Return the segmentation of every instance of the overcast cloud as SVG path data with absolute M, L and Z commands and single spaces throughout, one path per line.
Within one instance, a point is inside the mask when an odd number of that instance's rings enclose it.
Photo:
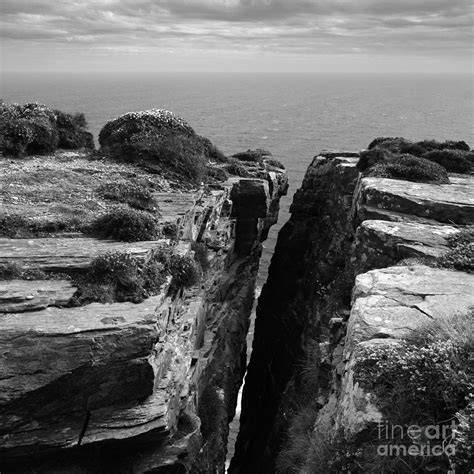
M 277 61 L 271 68 L 284 69 L 290 64 L 310 70 L 317 69 L 316 64 L 331 68 L 344 58 L 348 68 L 370 63 L 373 58 L 386 65 L 392 60 L 393 66 L 402 67 L 405 59 L 408 69 L 418 62 L 421 69 L 427 64 L 435 65 L 440 71 L 454 67 L 467 72 L 472 65 L 473 11 L 471 0 L 87 0 L 83 1 L 51 0 L 1 0 L 1 28 L 4 62 L 7 69 L 89 68 L 117 69 L 126 62 L 141 70 L 160 70 L 160 60 L 163 68 L 173 69 L 174 59 L 179 69 L 196 69 L 199 57 L 203 69 L 219 70 L 228 68 L 245 70 L 260 63 L 255 59 L 260 54 L 261 64 Z

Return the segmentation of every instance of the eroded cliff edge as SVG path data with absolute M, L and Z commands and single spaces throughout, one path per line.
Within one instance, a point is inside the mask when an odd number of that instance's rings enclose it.
M 357 440 L 384 419 L 375 395 L 355 381 L 354 366 L 362 346 L 398 344 L 426 322 L 437 321 L 453 313 L 470 318 L 474 304 L 474 277 L 469 273 L 427 265 L 450 251 L 448 240 L 474 224 L 473 175 L 451 175 L 449 184 L 431 184 L 361 176 L 357 167 L 359 152 L 327 152 L 315 157 L 308 169 L 301 187 L 295 194 L 290 219 L 280 231 L 268 278 L 258 303 L 254 345 L 243 394 L 241 428 L 230 473 L 305 472 L 338 472 L 357 469 Z M 376 464 L 373 472 L 393 472 L 386 468 Z M 343 458 L 337 466 L 334 462 L 338 456 Z M 347 458 L 353 463 L 349 468 Z
M 170 291 L 171 278 L 165 281 L 159 293 L 140 302 L 93 303 L 72 307 L 68 304 L 76 291 L 70 279 L 13 279 L 0 282 L 0 335 L 2 351 L 1 383 L 0 469 L 4 472 L 138 472 L 223 472 L 229 421 L 233 418 L 238 392 L 245 368 L 245 341 L 253 300 L 262 242 L 277 218 L 280 198 L 287 190 L 286 173 L 262 163 L 248 163 L 246 178 L 235 177 L 214 186 L 185 191 L 168 190 L 154 193 L 161 221 L 173 230 L 174 238 L 129 243 L 98 239 L 71 232 L 46 238 L 0 238 L 1 263 L 32 274 L 53 272 L 64 275 L 86 272 L 95 257 L 109 251 L 126 253 L 139 261 L 151 261 L 164 243 L 171 247 L 174 255 L 192 257 L 198 243 L 205 249 L 208 267 L 194 285 Z M 95 174 L 97 166 L 79 151 L 53 157 L 52 161 L 64 160 L 63 167 L 71 173 Z M 25 162 L 30 171 L 45 169 L 46 157 L 38 157 Z M 23 204 L 6 197 L 10 210 Z M 123 165 L 123 172 L 135 175 L 133 165 Z

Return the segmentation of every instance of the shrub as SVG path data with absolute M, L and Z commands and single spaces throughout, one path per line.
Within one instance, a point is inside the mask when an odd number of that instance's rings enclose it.
M 435 150 L 424 153 L 422 158 L 435 162 L 444 167 L 450 172 L 463 173 L 468 173 L 471 171 L 474 160 L 474 153 L 466 151 L 446 149 Z
M 159 109 L 155 109 L 142 112 L 129 113 L 109 122 L 104 126 L 99 135 L 99 141 L 104 152 L 114 158 L 130 161 L 144 161 L 158 173 L 174 175 L 196 184 L 202 182 L 206 174 L 206 168 L 209 161 L 225 161 L 225 157 L 207 138 L 197 135 L 191 127 L 184 120 L 168 111 Z
M 266 159 L 265 162 L 268 165 L 281 169 L 285 169 L 285 167 L 279 160 L 271 158 L 272 159 Z
M 241 161 L 245 161 L 259 163 L 263 163 L 263 158 L 267 156 L 271 156 L 271 152 L 261 149 L 251 150 L 249 149 L 245 152 L 240 152 L 232 155 L 233 158 Z
M 228 175 L 227 171 L 223 168 L 207 167 L 207 169 L 206 173 L 207 177 L 214 180 L 218 182 L 223 182 L 227 180 L 229 176 Z
M 162 227 L 161 231 L 164 237 L 168 238 L 172 240 L 176 240 L 178 239 L 178 235 L 179 229 L 177 224 L 173 222 L 166 222 Z
M 363 386 L 373 391 L 377 396 L 382 409 L 392 423 L 400 424 L 414 422 L 420 425 L 421 417 L 427 417 L 426 422 L 448 419 L 455 411 L 464 407 L 466 397 L 472 387 L 467 373 L 470 354 L 468 349 L 450 340 L 440 340 L 420 345 L 410 344 L 403 341 L 399 344 L 365 346 L 359 349 L 354 369 L 355 379 Z
M 62 219 L 51 221 L 38 221 L 30 220 L 18 214 L 11 214 L 0 216 L 0 236 L 12 238 L 44 237 L 59 232 L 76 231 L 81 229 L 81 223 L 80 219 L 75 217 Z
M 39 269 L 33 268 L 23 268 L 19 264 L 12 262 L 8 262 L 4 264 L 0 264 L 0 280 L 8 280 L 17 279 L 28 280 L 32 280 L 61 279 L 66 279 L 69 277 L 67 275 L 57 274 L 48 274 L 43 271 Z
M 93 136 L 90 132 L 86 132 L 87 124 L 84 114 L 80 113 L 73 115 L 64 113 L 58 110 L 54 110 L 56 117 L 56 123 L 58 128 L 59 140 L 58 147 L 65 149 L 74 149 L 85 148 L 94 149 L 94 143 Z
M 158 208 L 158 204 L 149 189 L 143 185 L 128 181 L 126 182 L 111 182 L 105 183 L 98 188 L 97 191 L 103 198 L 126 204 L 134 208 L 144 210 L 155 210 Z
M 76 117 L 57 111 L 53 111 L 44 105 L 36 103 L 28 103 L 24 105 L 0 103 L 0 144 L 5 155 L 21 156 L 25 155 L 50 153 L 56 150 L 58 146 L 64 146 L 68 148 L 76 148 L 86 146 L 93 147 L 92 135 L 84 130 L 85 120 L 83 115 L 79 113 Z M 72 138 L 67 142 L 72 133 L 83 139 L 84 143 L 73 143 Z
M 470 149 L 466 142 L 462 141 L 454 141 L 450 140 L 443 142 L 439 142 L 435 140 L 425 140 L 417 142 L 417 145 L 421 146 L 426 152 L 436 150 L 449 149 L 454 150 L 469 151 Z
M 474 242 L 469 243 L 462 243 L 449 250 L 437 260 L 438 265 L 445 268 L 450 268 L 470 273 L 474 273 Z
M 0 216 L 0 236 L 11 238 L 20 238 L 29 232 L 29 221 L 21 215 L 15 214 L 8 214 Z
M 400 155 L 386 162 L 377 164 L 367 171 L 367 176 L 406 180 L 418 182 L 449 183 L 449 179 L 446 170 L 441 166 L 436 163 L 410 155 Z
M 225 167 L 226 171 L 231 175 L 242 177 L 250 177 L 251 175 L 245 166 L 242 165 L 239 160 L 235 159 L 236 158 L 232 158 L 228 160 L 230 161 L 229 162 Z
M 388 158 L 393 155 L 387 150 L 375 148 L 371 149 L 365 150 L 361 152 L 359 160 L 357 164 L 357 168 L 361 171 L 363 171 L 377 164 L 386 162 Z
M 380 148 L 385 149 L 394 153 L 401 153 L 400 147 L 409 145 L 411 142 L 402 137 L 378 137 L 371 142 L 368 147 L 369 150 L 376 148 Z
M 164 265 L 154 257 L 145 263 L 126 252 L 106 252 L 93 260 L 87 274 L 83 277 L 78 277 L 75 282 L 78 287 L 73 304 L 80 305 L 92 302 L 111 303 L 115 301 L 131 301 L 137 303 L 152 295 L 157 294 L 165 281 L 167 273 Z
M 446 268 L 450 268 L 470 273 L 474 273 L 474 229 L 471 227 L 451 236 L 447 239 L 450 249 L 443 255 L 436 260 L 436 265 Z
M 93 223 L 90 228 L 85 230 L 102 236 L 106 238 L 110 238 L 122 241 L 133 242 L 137 241 L 156 240 L 159 236 L 159 231 L 158 218 L 149 212 L 126 208 L 119 208 L 98 218 Z
M 175 289 L 183 287 L 186 288 L 194 285 L 198 282 L 200 277 L 199 270 L 194 259 L 188 256 L 172 255 L 169 262 L 169 270 L 173 278 L 172 281 L 171 286 Z
M 21 267 L 17 264 L 12 262 L 6 262 L 8 263 L 0 264 L 0 280 L 10 280 L 17 279 L 21 278 L 22 271 Z

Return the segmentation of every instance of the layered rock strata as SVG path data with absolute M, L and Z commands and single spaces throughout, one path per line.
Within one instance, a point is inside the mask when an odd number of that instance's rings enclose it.
M 287 187 L 285 174 L 271 172 L 260 177 L 230 181 L 215 189 L 184 193 L 156 193 L 163 220 L 177 224 L 179 241 L 174 245 L 174 252 L 192 256 L 192 242 L 206 243 L 210 268 L 196 285 L 175 293 L 168 292 L 170 280 L 165 281 L 160 294 L 139 303 L 90 304 L 80 307 L 67 307 L 75 289 L 68 280 L 12 280 L 0 282 L 0 345 L 2 349 L 0 369 L 0 403 L 2 414 L 0 426 L 0 471 L 5 472 L 79 472 L 90 473 L 224 472 L 228 424 L 234 413 L 238 391 L 245 368 L 245 341 L 253 300 L 262 242 L 277 213 L 279 199 Z M 70 273 L 86 271 L 94 257 L 107 250 L 125 251 L 140 259 L 148 260 L 163 242 L 157 241 L 126 244 L 71 235 L 66 238 L 24 239 L 0 239 L 3 263 L 15 263 L 15 268 Z M 258 214 L 239 205 L 250 197 L 260 203 Z
M 460 232 L 465 226 L 474 224 L 474 178 L 470 176 L 452 176 L 448 185 L 435 185 L 380 178 L 361 178 L 357 169 L 358 153 L 332 151 L 316 157 L 308 168 L 301 187 L 295 194 L 290 219 L 280 231 L 268 278 L 258 303 L 254 344 L 243 393 L 241 427 L 230 473 L 268 473 L 276 471 L 276 461 L 284 448 L 289 428 L 300 408 L 307 385 L 305 370 L 310 355 L 312 386 L 310 396 L 317 415 L 310 428 L 330 441 L 342 434 L 349 441 L 371 423 L 379 421 L 382 415 L 371 401 L 373 397 L 362 390 L 354 381 L 353 368 L 358 346 L 366 344 L 390 344 L 404 337 L 429 319 L 439 318 L 449 313 L 467 314 L 473 307 L 474 282 L 472 276 L 464 272 L 434 268 L 420 264 L 443 256 L 448 250 L 448 238 Z M 302 460 L 299 465 L 300 472 L 314 472 Z

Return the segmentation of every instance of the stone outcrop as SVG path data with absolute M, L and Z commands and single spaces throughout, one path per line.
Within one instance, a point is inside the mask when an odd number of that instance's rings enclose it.
M 183 193 L 156 193 L 163 220 L 176 225 L 178 239 L 173 248 L 175 253 L 193 256 L 192 242 L 205 244 L 209 268 L 196 285 L 169 292 L 170 278 L 166 280 L 159 294 L 138 303 L 89 304 L 79 307 L 69 307 L 75 289 L 69 280 L 12 280 L 0 282 L 0 344 L 2 348 L 0 371 L 0 471 L 5 472 L 78 472 L 91 473 L 224 472 L 228 423 L 233 417 L 239 389 L 245 369 L 246 337 L 253 300 L 262 242 L 278 211 L 278 199 L 286 192 L 287 182 L 284 173 L 260 171 L 260 175 L 244 180 L 231 180 L 213 188 Z M 106 251 L 124 251 L 145 262 L 164 241 L 121 243 L 72 235 L 67 237 L 36 239 L 1 239 L 1 263 L 13 264 L 22 270 L 74 274 L 86 271 L 94 257 Z M 247 202 L 248 194 L 259 204 L 259 212 L 238 204 Z
M 316 157 L 308 168 L 301 187 L 295 194 L 290 219 L 280 231 L 268 278 L 258 303 L 254 344 L 243 393 L 241 427 L 230 473 L 275 473 L 277 459 L 285 449 L 288 431 L 305 399 L 307 368 L 311 362 L 312 384 L 310 398 L 315 417 L 309 430 L 329 442 L 345 437 L 346 441 L 353 439 L 372 422 L 380 421 L 382 416 L 371 394 L 364 391 L 354 380 L 353 368 L 357 355 L 357 347 L 369 344 L 395 344 L 424 322 L 442 317 L 449 313 L 467 314 L 473 308 L 474 280 L 468 273 L 424 266 L 449 251 L 449 238 L 459 233 L 464 226 L 474 224 L 474 176 L 450 176 L 450 184 L 437 185 L 379 178 L 361 178 L 356 166 L 358 153 L 327 151 Z M 315 472 L 304 461 L 305 453 L 300 453 L 296 472 Z M 324 444 L 319 457 L 331 456 L 331 452 L 324 453 Z

